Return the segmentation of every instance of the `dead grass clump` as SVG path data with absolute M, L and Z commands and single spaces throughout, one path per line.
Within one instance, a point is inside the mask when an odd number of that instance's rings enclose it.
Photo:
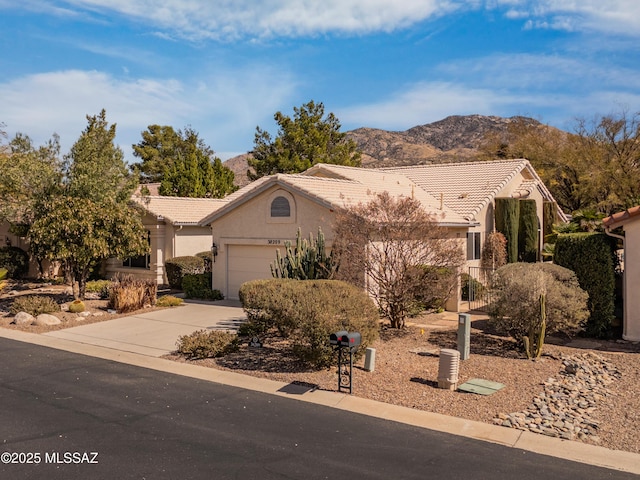
M 108 308 L 116 310 L 117 313 L 127 313 L 141 309 L 145 307 L 156 305 L 157 285 L 154 281 L 148 280 L 137 279 L 130 275 L 127 276 L 117 277 L 116 276 L 109 290 L 109 297 Z

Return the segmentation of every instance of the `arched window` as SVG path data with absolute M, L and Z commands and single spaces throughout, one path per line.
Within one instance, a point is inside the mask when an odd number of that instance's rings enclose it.
M 272 201 L 270 209 L 270 213 L 271 217 L 291 217 L 291 209 L 290 204 L 288 199 L 283 196 L 278 196 Z

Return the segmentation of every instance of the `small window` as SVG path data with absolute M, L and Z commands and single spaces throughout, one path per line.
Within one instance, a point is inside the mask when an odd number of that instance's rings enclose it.
M 467 260 L 477 260 L 481 258 L 481 232 L 468 232 L 467 235 Z
M 137 268 L 150 269 L 150 254 L 142 255 L 141 256 L 133 257 L 128 258 L 123 261 L 123 267 Z M 147 241 L 149 245 L 151 244 L 150 235 L 150 231 L 147 231 Z
M 282 196 L 278 196 L 272 201 L 271 206 L 271 217 L 290 217 L 291 213 L 290 204 L 288 199 Z

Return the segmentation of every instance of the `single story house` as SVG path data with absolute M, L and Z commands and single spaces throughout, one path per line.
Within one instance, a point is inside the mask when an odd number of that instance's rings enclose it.
M 321 228 L 329 248 L 333 241 L 333 220 L 338 209 L 369 201 L 378 193 L 388 191 L 391 195 L 417 198 L 427 211 L 435 215 L 440 225 L 447 228 L 451 237 L 460 239 L 461 245 L 466 244 L 468 265 L 479 265 L 481 246 L 485 235 L 494 230 L 493 200 L 498 197 L 534 198 L 538 203 L 538 216 L 542 218 L 542 202 L 554 199 L 526 159 L 504 161 L 444 164 L 378 169 L 371 169 L 319 164 L 300 174 L 278 174 L 261 178 L 225 198 L 227 203 L 206 216 L 200 224 L 210 226 L 218 254 L 213 269 L 213 287 L 220 290 L 227 298 L 237 298 L 240 285 L 246 281 L 271 277 L 270 265 L 276 259 L 276 249 L 283 249 L 285 241 L 294 241 L 299 227 L 305 237 Z M 458 305 L 456 299 L 454 304 L 448 304 L 446 308 L 457 311 Z
M 180 256 L 194 255 L 199 252 L 210 251 L 212 247 L 212 237 L 210 227 L 201 223 L 202 219 L 227 203 L 227 201 L 221 199 L 134 195 L 131 200 L 143 211 L 142 222 L 147 231 L 150 248 L 150 254 L 139 257 L 124 259 L 108 259 L 105 268 L 108 279 L 116 274 L 130 274 L 136 277 L 154 280 L 159 284 L 167 284 L 164 266 L 166 260 Z
M 640 282 L 640 206 L 636 206 L 627 210 L 611 215 L 603 220 L 606 233 L 622 239 L 624 247 L 623 300 L 623 339 L 631 341 L 640 341 L 640 296 L 636 293 Z M 622 228 L 624 236 L 611 233 L 618 228 Z

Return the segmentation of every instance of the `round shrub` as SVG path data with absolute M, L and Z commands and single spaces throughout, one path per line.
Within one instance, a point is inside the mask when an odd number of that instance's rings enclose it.
M 109 298 L 109 289 L 112 283 L 111 281 L 107 280 L 92 280 L 87 282 L 86 287 L 86 292 L 97 293 L 99 294 L 101 299 L 105 299 Z
M 184 291 L 186 298 L 209 300 L 222 300 L 224 298 L 220 291 L 212 289 L 212 280 L 211 273 L 205 273 L 201 274 L 188 274 L 183 276 L 182 283 L 182 290 Z
M 169 285 L 173 289 L 182 289 L 182 280 L 185 275 L 192 274 L 201 274 L 205 272 L 205 263 L 202 258 L 194 256 L 183 256 L 165 260 L 165 271 Z
M 177 342 L 177 351 L 191 359 L 199 359 L 220 357 L 237 350 L 239 347 L 239 343 L 237 335 L 221 330 L 200 330 L 188 335 L 180 336 Z
M 183 299 L 170 295 L 164 295 L 159 297 L 156 302 L 156 306 L 161 307 L 170 307 L 179 306 L 184 303 Z
M 492 289 L 492 302 L 489 308 L 490 322 L 498 331 L 510 335 L 520 343 L 529 332 L 532 324 L 538 321 L 540 314 L 540 294 L 546 293 L 546 334 L 561 332 L 570 335 L 582 330 L 589 315 L 587 304 L 588 294 L 581 289 L 574 273 L 570 270 L 557 265 L 542 263 L 514 263 L 499 268 L 493 276 Z
M 270 328 L 276 330 L 284 337 L 289 339 L 291 352 L 301 360 L 317 368 L 323 368 L 336 363 L 337 358 L 328 340 L 330 334 L 340 330 L 361 333 L 362 343 L 356 353 L 356 359 L 377 339 L 379 332 L 379 313 L 372 299 L 361 289 L 345 282 L 333 280 L 305 280 L 271 279 L 248 282 L 241 286 L 240 297 L 250 323 L 257 324 L 258 328 Z
M 0 247 L 0 267 L 7 269 L 9 277 L 15 279 L 27 276 L 29 269 L 29 257 L 27 253 L 20 248 L 11 246 L 9 247 Z
M 200 252 L 195 254 L 195 256 L 203 259 L 204 263 L 205 273 L 211 273 L 212 271 L 213 255 L 211 251 L 203 251 L 205 252 Z
M 36 316 L 43 313 L 52 313 L 59 312 L 61 309 L 59 305 L 50 297 L 46 296 L 32 295 L 27 295 L 21 296 L 15 298 L 10 308 L 10 312 L 14 315 L 23 311 L 30 314 L 35 317 Z
M 70 303 L 68 308 L 70 313 L 80 313 L 85 311 L 85 305 L 83 301 L 81 300 L 74 300 L 74 301 Z

